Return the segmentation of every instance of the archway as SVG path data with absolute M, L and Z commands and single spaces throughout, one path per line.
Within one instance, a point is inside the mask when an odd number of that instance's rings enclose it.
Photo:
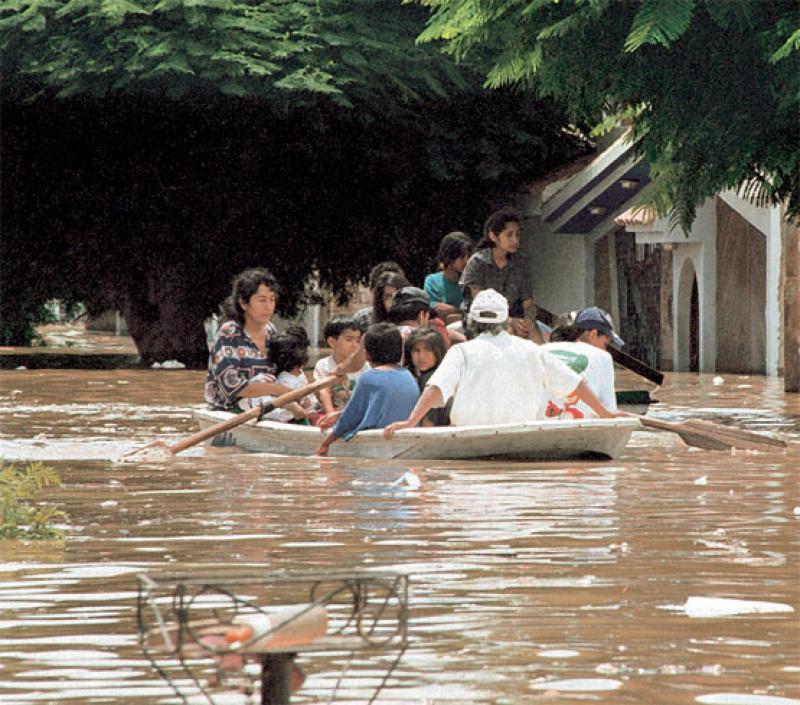
M 677 334 L 676 369 L 680 371 L 690 371 L 697 372 L 700 368 L 699 297 L 698 284 L 695 267 L 691 259 L 687 257 L 682 264 L 679 279 L 676 301 L 676 330 Z

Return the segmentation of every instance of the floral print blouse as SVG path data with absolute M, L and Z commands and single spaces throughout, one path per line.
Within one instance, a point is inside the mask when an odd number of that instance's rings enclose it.
M 269 358 L 268 345 L 266 352 L 262 352 L 246 332 L 242 324 L 231 319 L 220 327 L 210 354 L 209 367 L 205 388 L 205 400 L 214 409 L 231 409 L 235 406 L 242 391 L 257 374 L 265 375 L 264 381 L 275 382 L 275 368 Z M 278 330 L 271 322 L 266 326 L 266 344 Z

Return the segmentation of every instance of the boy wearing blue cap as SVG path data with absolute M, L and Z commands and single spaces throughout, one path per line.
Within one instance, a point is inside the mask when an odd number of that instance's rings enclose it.
M 549 343 L 544 346 L 547 351 L 557 356 L 584 379 L 591 390 L 609 410 L 616 411 L 615 375 L 613 361 L 607 350 L 609 343 L 621 348 L 624 342 L 616 332 L 611 316 L 600 307 L 588 307 L 562 317 L 564 323 L 556 327 L 551 333 Z M 576 399 L 554 395 L 549 399 L 544 414 L 549 418 L 575 418 L 596 417 L 595 413 L 586 405 Z

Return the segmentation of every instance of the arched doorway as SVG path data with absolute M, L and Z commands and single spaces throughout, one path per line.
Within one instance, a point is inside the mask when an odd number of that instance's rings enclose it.
M 699 301 L 697 279 L 693 276 L 690 304 L 689 329 L 689 371 L 694 372 L 699 372 L 699 357 L 700 353 L 699 344 Z
M 677 332 L 676 369 L 680 371 L 688 371 L 697 372 L 700 368 L 699 301 L 699 290 L 695 267 L 691 259 L 687 257 L 681 267 L 679 278 L 676 306 L 676 328 Z

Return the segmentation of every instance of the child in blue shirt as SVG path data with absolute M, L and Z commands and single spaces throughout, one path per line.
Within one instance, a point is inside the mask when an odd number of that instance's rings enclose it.
M 397 327 L 388 323 L 379 323 L 369 327 L 364 337 L 364 346 L 367 359 L 372 368 L 359 377 L 351 397 L 330 433 L 315 452 L 319 455 L 326 455 L 330 446 L 340 437 L 347 441 L 361 429 L 383 428 L 389 424 L 407 418 L 419 398 L 419 390 L 415 380 L 409 371 L 400 366 L 403 350 L 403 339 Z

